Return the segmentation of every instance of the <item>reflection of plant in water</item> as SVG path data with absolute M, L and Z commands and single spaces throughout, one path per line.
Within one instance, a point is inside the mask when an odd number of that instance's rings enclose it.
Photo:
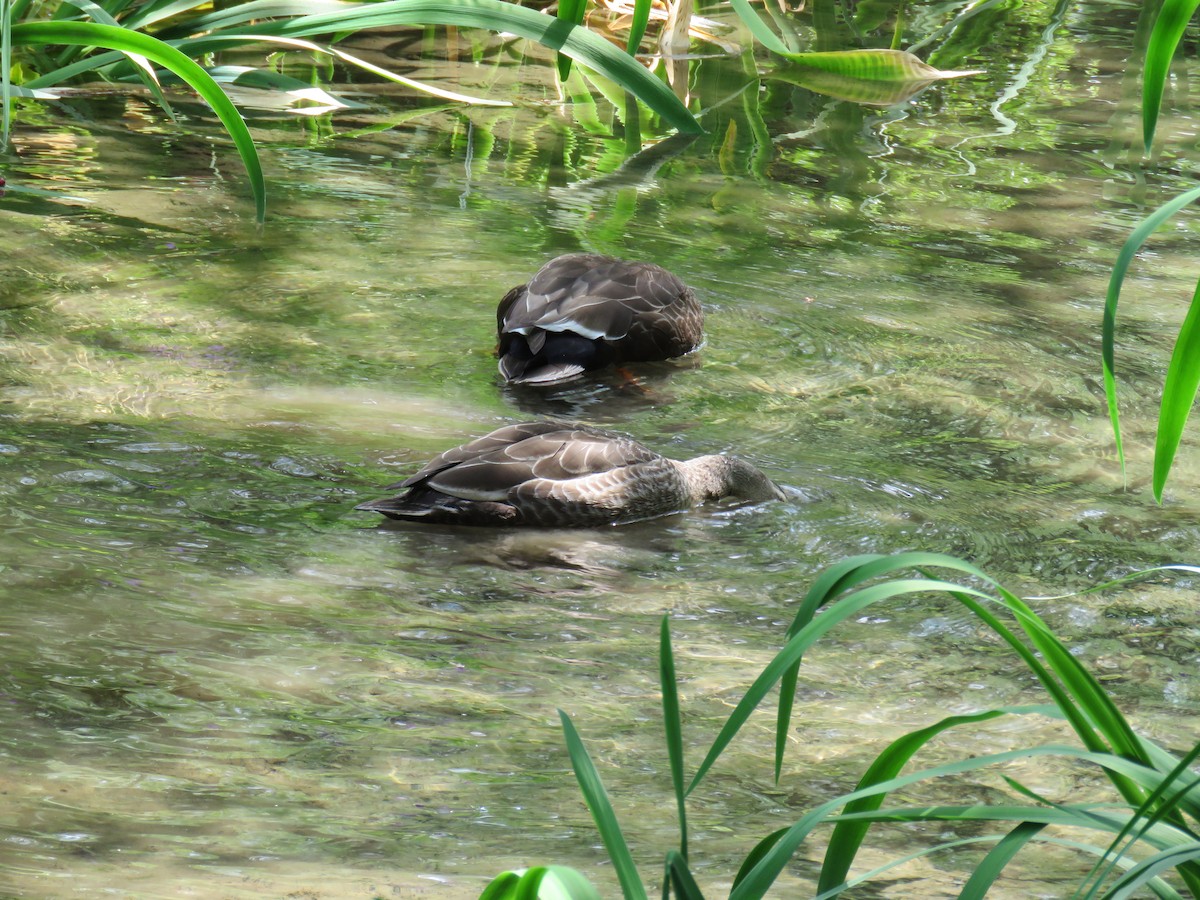
M 729 897 L 749 900 L 765 896 L 815 827 L 833 824 L 815 889 L 820 897 L 831 897 L 916 859 L 973 845 L 991 846 L 966 882 L 959 897 L 981 898 L 1001 879 L 1006 866 L 1032 841 L 1059 846 L 1096 861 L 1081 879 L 1079 896 L 1124 897 L 1143 887 L 1160 897 L 1179 897 L 1160 875 L 1173 870 L 1195 896 L 1200 884 L 1200 800 L 1192 792 L 1197 783 L 1190 767 L 1200 753 L 1200 744 L 1181 758 L 1136 735 L 1098 680 L 1089 673 L 1030 606 L 970 564 L 939 554 L 907 553 L 892 557 L 862 556 L 832 566 L 814 581 L 785 636 L 785 646 L 741 698 L 690 780 L 685 773 L 683 728 L 668 617 L 662 620 L 659 662 L 666 750 L 677 811 L 680 845 L 665 854 L 663 896 L 702 900 L 689 857 L 686 801 L 776 684 L 780 686 L 775 745 L 775 779 L 780 777 L 803 655 L 835 626 L 859 619 L 868 608 L 902 596 L 944 594 L 959 602 L 1016 655 L 1050 697 L 1050 704 L 996 708 L 950 716 L 892 741 L 862 776 L 854 790 L 821 804 L 791 824 L 766 836 L 749 852 L 734 880 Z M 1045 798 L 1008 775 L 1001 776 L 1018 797 L 1008 804 L 883 806 L 891 793 L 949 776 L 1043 758 L 1072 760 L 1095 768 L 1106 777 L 1122 801 L 1076 802 Z M 1081 746 L 1041 745 L 958 759 L 916 772 L 900 773 L 935 738 L 997 718 L 1038 714 L 1067 722 Z M 568 751 L 582 792 L 605 845 L 627 900 L 642 900 L 648 896 L 601 778 L 568 716 L 560 711 Z M 929 822 L 1001 826 L 998 833 L 950 838 L 849 879 L 849 873 L 872 825 L 891 822 Z M 502 873 L 484 893 L 485 898 L 535 897 L 592 898 L 597 893 L 578 873 L 560 866 Z M 1099 833 L 1102 843 L 1094 845 L 1043 833 L 1049 825 Z M 963 572 L 981 588 L 924 575 L 928 567 Z M 916 568 L 921 576 L 878 581 Z M 1194 567 L 1167 567 L 1194 574 Z
M 199 0 L 188 6 L 162 0 L 133 7 L 124 0 L 108 0 L 104 5 L 78 0 L 44 9 L 28 0 L 4 3 L 0 17 L 0 101 L 5 142 L 15 98 L 42 99 L 57 97 L 53 87 L 86 74 L 112 80 L 131 73 L 138 76 L 167 112 L 173 117 L 152 62 L 186 82 L 214 109 L 232 139 L 248 173 L 260 221 L 265 213 L 265 185 L 256 148 L 242 117 L 216 81 L 213 70 L 196 63 L 216 51 L 246 44 L 263 44 L 327 54 L 386 79 L 405 80 L 331 46 L 309 43 L 305 38 L 402 25 L 449 25 L 509 32 L 546 45 L 596 71 L 638 97 L 677 130 L 694 133 L 699 127 L 674 94 L 628 55 L 584 28 L 499 0 L 395 0 L 380 3 L 330 5 L 317 0 L 283 7 L 269 0 L 253 0 L 215 11 Z M 311 100 L 313 90 L 262 68 L 247 67 L 233 72 L 217 70 L 218 77 Z M 11 66 L 13 48 L 22 49 L 20 67 Z M 338 103 L 322 93 L 317 102 Z

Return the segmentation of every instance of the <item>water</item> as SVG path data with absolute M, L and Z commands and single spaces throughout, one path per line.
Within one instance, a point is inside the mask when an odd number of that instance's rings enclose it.
M 430 109 L 401 95 L 323 123 L 257 116 L 271 195 L 268 229 L 255 232 L 240 170 L 195 109 L 182 137 L 133 94 L 81 100 L 89 125 L 49 118 L 19 125 L 1 210 L 8 242 L 0 298 L 0 456 L 3 673 L 0 677 L 0 885 L 13 896 L 473 896 L 499 870 L 543 861 L 575 865 L 613 895 L 615 882 L 570 774 L 554 710 L 569 711 L 598 762 L 648 878 L 674 840 L 655 665 L 659 616 L 671 613 L 692 767 L 743 690 L 770 658 L 815 572 L 853 553 L 928 549 L 963 555 L 1023 594 L 1057 594 L 1160 562 L 1194 562 L 1200 523 L 1196 438 L 1188 436 L 1161 510 L 1147 487 L 1157 386 L 1196 276 L 1191 219 L 1155 238 L 1126 285 L 1118 357 L 1131 477 L 1123 487 L 1099 387 L 1098 332 L 1107 269 L 1133 222 L 1189 183 L 1190 118 L 1169 114 L 1163 166 L 1141 170 L 1122 58 L 1137 10 L 1086 6 L 1043 40 L 1048 9 L 1026 3 L 977 57 L 989 74 L 942 85 L 887 111 L 839 104 L 773 80 L 756 102 L 741 94 L 705 119 L 708 136 L 667 144 L 653 165 L 621 168 L 623 140 L 581 130 L 552 108 Z M 692 803 L 693 864 L 716 896 L 754 841 L 855 782 L 885 741 L 950 713 L 1042 699 L 994 640 L 950 602 L 905 600 L 831 633 L 806 659 L 784 779 L 771 783 L 768 715 L 736 742 Z M 383 527 L 351 509 L 441 450 L 503 423 L 552 413 L 618 428 L 678 458 L 729 449 L 752 459 L 788 489 L 789 501 L 753 509 L 711 509 L 619 529 L 536 534 Z M 693 359 L 647 368 L 643 391 L 604 376 L 544 396 L 499 387 L 492 355 L 495 301 L 552 255 L 577 248 L 656 260 L 691 282 L 706 304 L 708 343 Z M 1195 743 L 1195 581 L 1159 582 L 1038 606 L 1146 734 L 1175 748 Z M 472 91 L 539 97 L 549 84 L 545 67 L 422 61 L 412 75 Z M 1003 720 L 930 750 L 925 762 L 1066 738 L 1053 724 Z M 1080 863 L 1048 849 L 1018 860 L 997 896 L 1060 896 Z M 879 892 L 951 897 L 975 857 L 966 852 L 907 865 Z M 996 774 L 915 797 L 930 802 L 996 801 L 1006 788 Z M 1061 800 L 1079 786 L 1079 771 L 1045 764 L 1015 774 Z M 906 828 L 881 830 L 860 862 L 873 866 L 923 844 Z M 780 883 L 780 897 L 809 891 L 821 835 Z M 711 62 L 701 76 L 733 96 L 740 64 Z

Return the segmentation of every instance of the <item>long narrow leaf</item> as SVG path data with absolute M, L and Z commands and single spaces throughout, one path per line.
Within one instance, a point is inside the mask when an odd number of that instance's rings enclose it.
M 675 795 L 680 836 L 680 854 L 686 861 L 688 854 L 688 830 L 686 814 L 686 797 L 684 789 L 684 767 L 681 717 L 675 668 L 669 628 L 669 616 L 664 615 L 661 625 L 659 656 L 664 728 L 673 789 Z
M 666 84 L 647 71 L 627 54 L 588 30 L 500 0 L 383 0 L 383 2 L 362 4 L 346 3 L 339 12 L 297 17 L 288 21 L 255 22 L 243 30 L 261 34 L 300 37 L 332 32 L 347 33 L 369 28 L 403 25 L 451 25 L 482 28 L 497 32 L 507 32 L 536 41 L 553 50 L 559 51 L 617 83 L 632 93 L 680 132 L 695 134 L 703 131 L 692 115 Z M 198 39 L 193 45 L 193 53 L 204 48 L 204 40 Z
M 1172 848 L 1140 862 L 1137 866 L 1127 872 L 1113 884 L 1105 895 L 1106 900 L 1124 900 L 1161 872 L 1180 867 L 1185 863 L 1200 860 L 1200 842 L 1193 842 L 1187 845 Z
M 564 711 L 558 710 L 570 759 L 579 785 L 612 862 L 626 900 L 648 900 L 645 888 L 635 867 L 627 844 L 598 772 L 570 719 Z
M 1116 314 L 1121 289 L 1128 269 L 1135 255 L 1151 234 L 1155 231 L 1169 218 L 1177 212 L 1200 198 L 1200 188 L 1194 188 L 1160 207 L 1139 223 L 1120 250 L 1108 283 L 1102 325 L 1102 364 L 1106 399 L 1121 469 L 1125 472 L 1125 460 L 1120 430 L 1115 380 L 1115 364 L 1114 357 Z
M 10 0 L 0 0 L 0 152 L 7 152 L 11 121 L 13 92 L 11 82 L 12 60 L 12 39 L 11 35 L 12 19 L 12 6 Z
M 928 727 L 906 734 L 894 741 L 880 754 L 860 779 L 857 790 L 894 778 L 914 755 L 932 739 L 946 730 L 965 724 L 974 724 L 1012 713 L 1044 712 L 1045 707 L 1020 707 L 1016 708 L 990 710 L 970 715 L 948 717 Z M 828 844 L 818 882 L 818 891 L 826 891 L 842 883 L 851 867 L 869 827 L 869 823 L 861 820 L 841 822 L 835 827 Z M 852 813 L 879 808 L 886 799 L 886 794 L 875 794 L 847 805 L 845 812 Z
M 730 4 L 738 15 L 751 31 L 754 37 L 763 47 L 780 54 L 785 54 L 789 52 L 788 47 L 774 33 L 758 15 L 749 4 L 748 0 L 730 0 Z
M 626 50 L 629 55 L 634 56 L 637 52 L 648 25 L 653 0 L 635 0 Z
M 673 890 L 677 900 L 704 900 L 703 894 L 688 867 L 686 858 L 676 851 L 670 851 L 666 854 L 664 888 L 664 899 Z
M 1154 25 L 1148 45 L 1143 70 L 1143 135 L 1146 154 L 1151 151 L 1161 106 L 1161 102 L 1170 63 L 1185 29 L 1195 10 L 1200 4 L 1200 0 L 1164 0 Z
M 1000 841 L 975 868 L 959 895 L 959 900 L 983 900 L 1005 867 L 1020 850 L 1046 827 L 1043 823 L 1021 822 Z
M 558 0 L 557 19 L 577 27 L 583 23 L 587 0 Z M 572 58 L 560 52 L 556 57 L 556 65 L 560 80 L 566 81 L 571 71 Z
M 729 895 L 729 900 L 748 900 L 763 896 L 810 832 L 837 808 L 860 798 L 893 791 L 923 780 L 966 772 L 1019 759 L 1053 755 L 1093 763 L 1153 790 L 1161 780 L 1161 774 L 1131 761 L 1107 753 L 1096 753 L 1071 747 L 1048 745 L 971 758 L 905 775 L 839 797 L 820 805 L 806 814 L 786 831 Z M 1059 810 L 1036 810 L 1022 807 L 1016 821 L 1034 821 L 1051 820 L 1064 814 Z M 970 818 L 1002 817 L 996 807 L 970 807 Z M 1162 843 L 1168 843 L 1168 836 L 1179 833 L 1172 829 L 1162 828 L 1154 832 L 1152 840 L 1163 834 Z M 928 818 L 932 811 L 928 808 L 916 812 L 918 818 Z M 860 814 L 878 821 L 885 820 L 879 813 Z M 1124 820 L 1113 820 L 1111 830 L 1118 831 Z M 1184 843 L 1183 838 L 1169 840 L 1172 845 Z M 1072 824 L 1089 824 L 1073 820 Z M 956 818 L 969 818 L 963 814 Z
M 892 597 L 916 592 L 957 590 L 975 593 L 983 599 L 990 599 L 984 594 L 955 584 L 925 579 L 905 579 L 869 587 L 842 600 L 803 628 L 796 636 L 791 639 L 756 679 L 730 715 L 689 785 L 688 794 L 694 789 L 767 694 L 781 678 L 784 672 L 802 658 L 804 652 L 824 634 L 846 619 L 855 615 L 869 605 Z
M 1164 383 L 1158 423 L 1153 471 L 1153 490 L 1156 501 L 1161 503 L 1164 488 L 1200 385 L 1200 294 L 1199 282 L 1175 344 Z
M 227 130 L 245 166 L 256 205 L 256 216 L 259 222 L 264 221 L 266 199 L 265 182 L 255 144 L 241 115 L 219 86 L 201 67 L 178 50 L 152 37 L 118 27 L 84 22 L 30 22 L 14 26 L 12 32 L 14 44 L 24 45 L 84 44 L 140 54 L 173 72 L 191 86 L 212 108 Z

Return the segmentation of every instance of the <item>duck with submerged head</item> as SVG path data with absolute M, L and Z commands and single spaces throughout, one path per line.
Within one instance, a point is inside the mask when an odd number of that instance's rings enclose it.
M 404 491 L 400 495 L 359 504 L 355 509 L 379 512 L 390 518 L 444 524 L 510 526 L 583 527 L 625 523 L 678 512 L 707 501 L 734 495 L 747 503 L 784 498 L 783 492 L 757 468 L 735 457 L 712 455 L 685 461 L 670 460 L 624 435 L 587 426 L 544 421 L 504 426 L 483 437 L 442 453 L 411 477 L 387 489 Z
M 551 385 L 572 378 L 587 370 L 626 362 L 662 360 L 684 355 L 699 346 L 703 339 L 703 313 L 694 292 L 672 273 L 652 263 L 627 261 L 599 254 L 577 253 L 559 256 L 542 267 L 528 283 L 511 289 L 500 302 L 497 311 L 499 370 L 506 381 L 519 384 Z

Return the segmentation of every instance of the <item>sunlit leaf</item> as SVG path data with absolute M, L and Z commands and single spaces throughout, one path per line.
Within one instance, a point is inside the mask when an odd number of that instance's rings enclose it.
M 686 816 L 682 726 L 675 667 L 670 635 L 669 616 L 663 615 L 660 632 L 660 679 L 662 699 L 664 730 L 673 789 L 675 795 L 680 836 L 680 854 L 686 860 L 688 852 L 688 829 Z
M 975 868 L 959 895 L 959 900 L 983 900 L 986 896 L 1005 867 L 1024 846 L 1046 827 L 1045 823 L 1029 822 L 1021 822 L 1001 840 Z
M 1153 490 L 1156 500 L 1161 503 L 1164 487 L 1200 386 L 1200 283 L 1198 285 L 1175 344 L 1164 383 L 1157 432 L 1153 472 Z
M 1102 322 L 1102 365 L 1106 400 L 1121 470 L 1125 472 L 1125 459 L 1120 427 L 1115 378 L 1115 345 L 1116 315 L 1121 289 L 1129 267 L 1135 255 L 1152 233 L 1174 214 L 1200 198 L 1200 188 L 1194 188 L 1160 207 L 1140 222 L 1127 239 L 1119 252 L 1108 283 Z M 1166 474 L 1164 470 L 1163 478 L 1165 484 Z
M 1145 151 L 1149 154 L 1153 142 L 1161 107 L 1162 98 L 1171 60 L 1190 20 L 1200 2 L 1200 0 L 1164 0 L 1157 17 L 1148 43 L 1143 70 L 1143 132 Z
M 646 891 L 634 864 L 624 836 L 598 772 L 570 719 L 563 710 L 558 710 L 570 759 L 581 791 L 610 857 L 625 897 L 629 900 L 647 900 Z

